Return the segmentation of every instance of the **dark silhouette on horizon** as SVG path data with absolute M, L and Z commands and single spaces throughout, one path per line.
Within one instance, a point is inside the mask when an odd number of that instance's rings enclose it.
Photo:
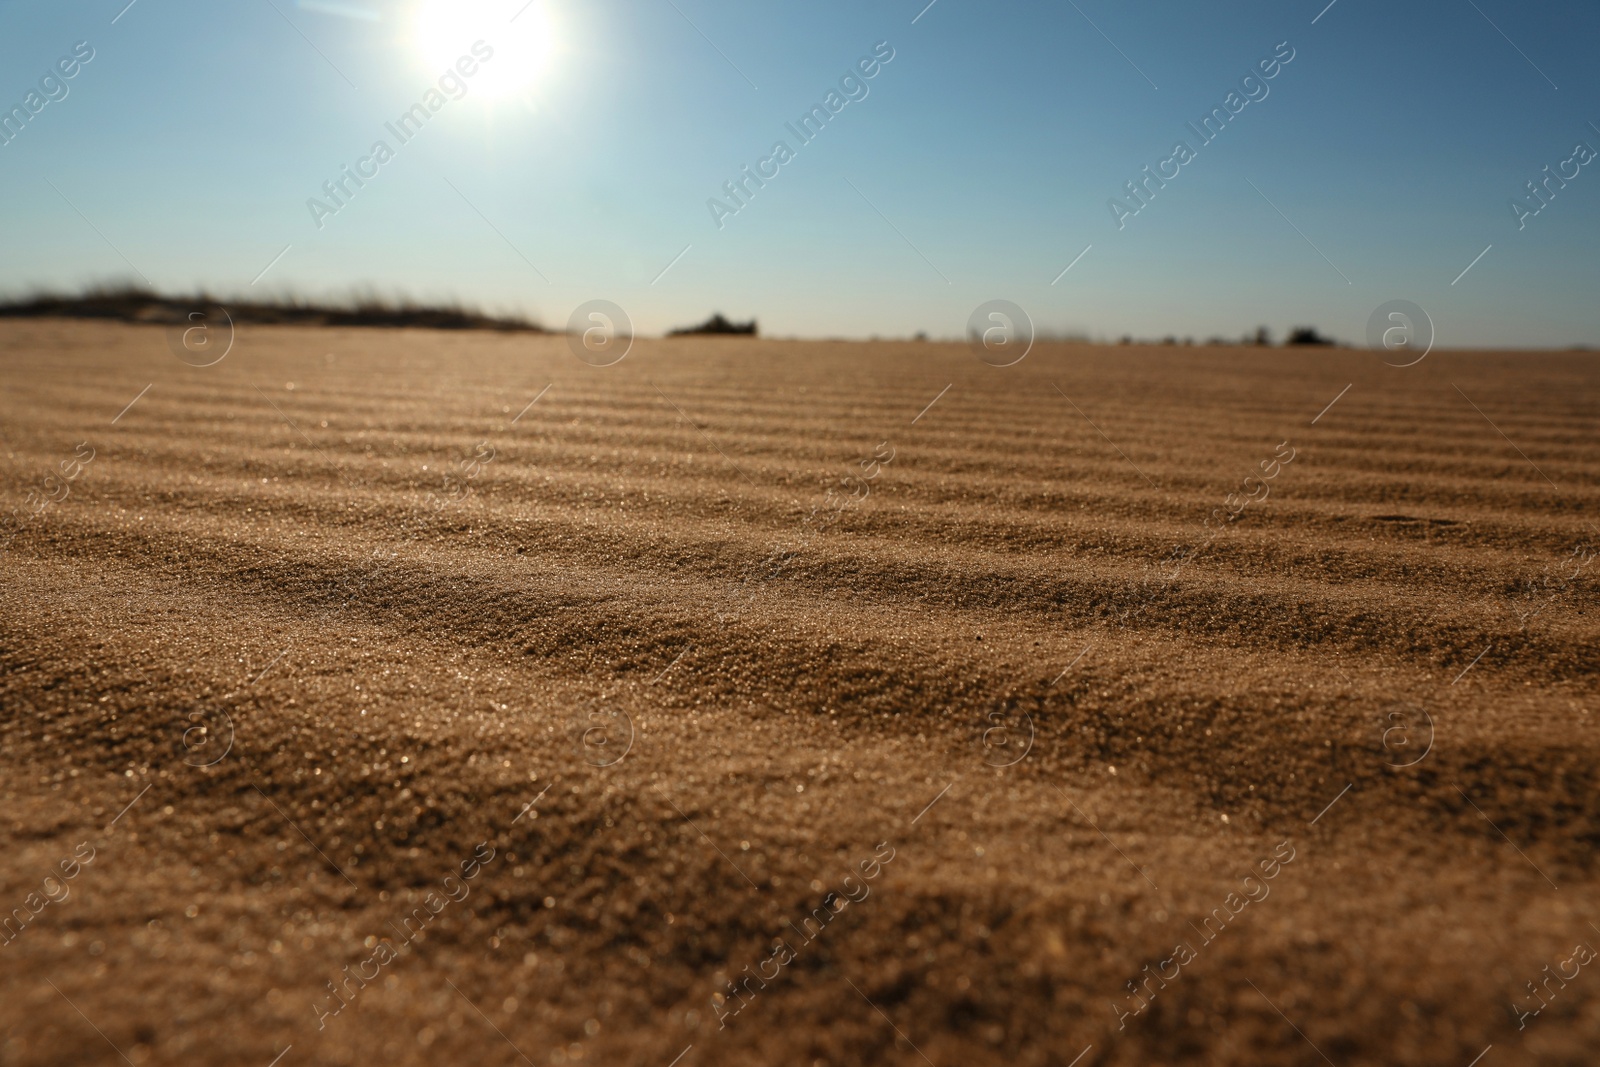
M 748 323 L 738 323 L 729 321 L 718 311 L 704 322 L 695 326 L 676 328 L 668 332 L 667 336 L 728 335 L 756 336 L 758 333 L 757 322 L 753 317 Z
M 1331 346 L 1337 344 L 1334 340 L 1319 334 L 1314 327 L 1294 327 L 1285 341 L 1285 346 L 1299 346 L 1303 345 L 1320 346 Z
M 427 305 L 405 297 L 389 299 L 372 294 L 356 294 L 345 302 L 322 303 L 291 297 L 262 300 L 219 299 L 202 291 L 192 296 L 167 296 L 139 286 L 92 287 L 75 296 L 44 292 L 0 302 L 0 318 L 54 318 L 99 319 L 153 325 L 183 324 L 195 309 L 222 306 L 234 322 L 295 325 L 449 329 L 545 332 L 542 326 L 519 316 L 493 316 L 457 302 Z

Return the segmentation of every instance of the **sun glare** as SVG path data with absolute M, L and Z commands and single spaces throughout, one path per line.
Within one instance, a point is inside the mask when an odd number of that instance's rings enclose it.
M 448 69 L 457 69 L 467 86 L 467 95 L 488 99 L 501 99 L 520 95 L 530 90 L 548 66 L 553 49 L 552 24 L 544 0 L 422 0 L 415 13 L 414 28 L 416 47 L 428 71 L 436 77 Z M 470 62 L 459 63 L 466 56 Z

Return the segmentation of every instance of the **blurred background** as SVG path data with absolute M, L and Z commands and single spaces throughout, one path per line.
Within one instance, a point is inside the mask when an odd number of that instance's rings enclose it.
M 918 0 L 747 5 L 705 0 L 254 0 L 226 5 L 156 0 L 0 6 L 0 107 L 19 106 L 81 41 L 94 55 L 0 150 L 0 289 L 11 295 L 109 280 L 247 295 L 338 295 L 359 287 L 431 300 L 458 298 L 562 328 L 574 306 L 601 297 L 624 306 L 641 332 L 659 332 L 720 310 L 780 337 L 958 336 L 976 304 L 1001 297 L 1025 307 L 1039 329 L 1095 337 L 1228 337 L 1310 323 L 1334 338 L 1360 343 L 1374 307 L 1402 298 L 1428 309 L 1442 346 L 1557 347 L 1600 343 L 1594 299 L 1598 178 L 1585 166 L 1520 230 L 1510 199 L 1600 137 L 1593 4 L 1511 5 L 1502 0 L 1375 6 L 1354 0 L 1220 4 Z M 403 147 L 387 130 L 480 38 L 496 51 Z M 1284 41 L 1295 58 L 1204 148 L 1190 129 Z M 787 131 L 883 41 L 894 56 L 808 145 Z M 1198 155 L 1120 230 L 1107 202 L 1184 139 Z M 707 202 L 781 140 L 796 154 L 740 212 L 717 223 Z M 308 203 L 383 138 L 396 154 L 321 227 Z

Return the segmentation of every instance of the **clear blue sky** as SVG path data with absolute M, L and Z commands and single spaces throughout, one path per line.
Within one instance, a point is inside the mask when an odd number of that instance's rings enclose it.
M 117 0 L 66 3 L 0 2 L 0 104 L 9 110 L 83 40 L 95 54 L 0 152 L 0 290 L 144 275 L 160 289 L 337 293 L 360 285 L 524 310 L 558 327 L 581 301 L 612 299 L 647 333 L 723 311 L 779 336 L 960 335 L 974 306 L 995 297 L 1022 304 L 1041 327 L 1111 336 L 1211 335 L 1304 324 L 1359 341 L 1374 307 L 1400 297 L 1429 310 L 1444 345 L 1599 346 L 1600 160 L 1585 166 L 1520 231 L 1508 201 L 1585 142 L 1600 150 L 1600 10 L 1592 4 L 1460 0 L 1399 4 L 1324 0 L 1206 4 L 1049 0 L 877 0 L 735 3 L 725 0 L 537 0 L 487 4 L 493 57 L 403 147 L 385 129 L 433 86 L 458 49 L 442 27 L 419 40 L 417 0 Z M 785 130 L 885 40 L 895 54 L 809 145 Z M 1296 54 L 1210 145 L 1189 130 L 1284 40 Z M 795 156 L 719 230 L 706 201 L 782 139 Z M 1119 231 L 1107 201 L 1184 139 L 1196 156 Z M 306 202 L 382 138 L 396 154 L 319 229 Z

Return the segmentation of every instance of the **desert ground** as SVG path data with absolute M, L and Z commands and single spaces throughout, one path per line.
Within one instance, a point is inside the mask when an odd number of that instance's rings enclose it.
M 1013 367 L 986 366 L 965 344 L 642 338 L 611 367 L 578 360 L 562 335 L 241 326 L 221 363 L 187 366 L 159 327 L 39 320 L 0 323 L 0 444 L 5 452 L 0 721 L 0 1064 L 163 1064 L 1062 1065 L 1591 1065 L 1600 1046 L 1599 873 L 1600 643 L 1593 598 L 1600 476 L 1595 355 L 1435 352 L 1402 369 L 1365 350 L 1039 345 Z

